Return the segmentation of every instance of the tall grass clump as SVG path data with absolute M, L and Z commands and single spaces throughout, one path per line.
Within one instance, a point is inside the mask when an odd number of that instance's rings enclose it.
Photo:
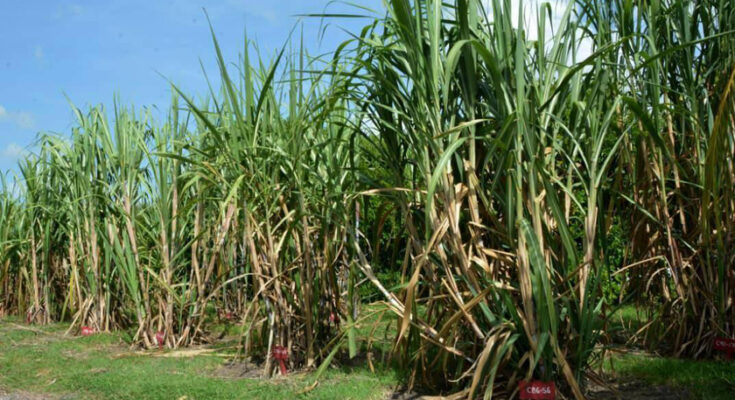
M 603 276 L 622 275 L 630 295 L 646 303 L 659 315 L 649 337 L 666 343 L 675 354 L 703 355 L 710 347 L 713 336 L 732 334 L 732 270 L 727 265 L 729 211 L 723 210 L 733 179 L 729 172 L 733 125 L 731 88 L 733 77 L 732 48 L 732 8 L 727 4 L 672 2 L 578 2 L 568 4 L 556 26 L 551 26 L 551 5 L 543 4 L 535 11 L 537 40 L 529 40 L 522 6 L 513 22 L 510 2 L 451 1 L 386 1 L 388 16 L 359 38 L 363 51 L 355 61 L 364 75 L 364 88 L 356 93 L 367 122 L 361 132 L 371 150 L 364 150 L 393 173 L 373 174 L 367 194 L 392 201 L 409 234 L 403 267 L 405 290 L 386 296 L 400 320 L 396 344 L 415 377 L 431 384 L 436 373 L 464 383 L 468 397 L 514 392 L 517 379 L 559 377 L 575 397 L 582 398 L 580 383 L 593 376 L 588 367 L 600 353 L 592 351 L 602 338 L 609 306 L 600 295 Z M 608 265 L 607 249 L 616 214 L 631 218 L 624 265 Z M 370 263 L 363 258 L 363 269 L 371 276 Z
M 636 302 L 655 316 L 641 331 L 645 343 L 667 353 L 698 358 L 710 353 L 713 336 L 735 335 L 733 256 L 733 153 L 735 138 L 733 6 L 727 1 L 619 1 L 529 2 L 519 7 L 509 0 L 385 0 L 383 14 L 358 6 L 352 17 L 367 17 L 367 25 L 327 56 L 311 57 L 302 43 L 289 42 L 271 58 L 262 57 L 248 39 L 237 63 L 229 65 L 213 35 L 218 72 L 205 97 L 192 97 L 172 84 L 172 104 L 161 122 L 147 109 L 120 106 L 74 109 L 77 121 L 69 135 L 40 135 L 34 151 L 19 162 L 16 179 L 3 179 L 0 188 L 0 314 L 21 314 L 29 323 L 70 322 L 70 331 L 88 325 L 100 331 L 131 329 L 134 345 L 179 347 L 210 341 L 213 322 L 237 322 L 243 327 L 240 348 L 244 355 L 264 359 L 264 375 L 273 374 L 273 346 L 287 347 L 290 366 L 325 369 L 344 344 L 352 358 L 358 351 L 360 293 L 378 293 L 394 316 L 393 360 L 407 372 L 408 384 L 469 398 L 515 397 L 519 380 L 556 380 L 564 394 L 581 399 L 608 342 L 607 317 L 620 303 Z M 315 14 L 319 18 L 339 18 L 345 15 Z
M 700 357 L 708 352 L 715 336 L 733 335 L 733 273 L 730 254 L 732 225 L 731 194 L 734 180 L 731 172 L 733 140 L 733 82 L 735 70 L 732 31 L 735 15 L 732 3 L 715 1 L 695 2 L 654 1 L 650 2 L 591 3 L 580 9 L 581 17 L 590 21 L 589 29 L 598 32 L 593 37 L 599 47 L 623 37 L 630 38 L 605 57 L 606 62 L 627 65 L 619 83 L 629 112 L 619 117 L 632 123 L 631 135 L 620 148 L 619 185 L 614 191 L 630 219 L 630 245 L 627 255 L 627 268 L 633 293 L 641 302 L 651 304 L 659 317 L 653 325 L 649 341 L 656 345 L 662 338 L 674 354 Z
M 204 327 L 215 319 L 244 322 L 243 351 L 266 357 L 275 344 L 291 348 L 293 365 L 315 366 L 324 345 L 339 335 L 334 320 L 354 318 L 356 302 L 347 300 L 356 279 L 346 238 L 354 236 L 359 213 L 354 200 L 354 183 L 349 166 L 355 157 L 350 147 L 350 111 L 342 93 L 346 86 L 335 64 L 310 58 L 303 49 L 293 54 L 280 53 L 273 61 L 251 60 L 249 43 L 233 78 L 215 42 L 222 91 L 210 93 L 209 100 L 200 104 L 177 89 L 166 120 L 158 124 L 147 109 L 139 112 L 116 105 L 111 114 L 99 106 L 85 112 L 73 106 L 78 122 L 69 137 L 45 135 L 38 138 L 38 153 L 20 163 L 21 187 L 16 197 L 10 188 L 2 191 L 2 220 L 15 222 L 3 229 L 3 310 L 26 313 L 28 322 L 46 323 L 52 320 L 71 320 L 73 329 L 83 325 L 100 331 L 134 328 L 133 341 L 146 347 L 158 346 L 156 335 L 163 332 L 165 344 L 174 347 L 210 340 Z M 350 329 L 350 343 L 354 346 L 354 332 Z
M 576 397 L 583 397 L 578 383 L 589 363 L 599 333 L 601 318 L 599 277 L 606 222 L 599 208 L 607 206 L 603 193 L 611 183 L 607 173 L 631 127 L 618 123 L 617 113 L 624 107 L 619 90 L 596 54 L 586 60 L 587 69 L 582 69 L 575 54 L 584 35 L 579 24 L 570 18 L 575 7 L 568 6 L 559 25 L 548 30 L 543 7 L 538 15 L 538 40 L 527 39 L 522 8 L 513 22 L 509 2 L 458 1 L 448 5 L 438 1 L 394 1 L 387 3 L 388 17 L 362 36 L 363 51 L 356 61 L 366 76 L 358 97 L 369 127 L 362 132 L 378 159 L 393 172 L 371 180 L 380 187 L 367 192 L 391 200 L 410 233 L 404 263 L 406 288 L 390 302 L 401 318 L 396 345 L 402 348 L 415 377 L 430 383 L 434 371 L 442 371 L 448 379 L 464 381 L 470 398 L 481 390 L 487 395 L 512 392 L 518 379 L 562 377 Z M 584 227 L 582 236 L 573 237 L 569 227 L 575 217 Z

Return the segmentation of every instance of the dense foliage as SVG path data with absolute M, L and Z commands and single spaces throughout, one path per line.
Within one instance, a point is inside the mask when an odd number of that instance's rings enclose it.
M 31 324 L 70 319 L 73 328 L 83 325 L 103 330 L 135 327 L 135 341 L 150 348 L 161 330 L 168 346 L 186 346 L 206 339 L 206 320 L 214 313 L 244 323 L 243 346 L 248 355 L 266 355 L 275 344 L 288 347 L 293 365 L 310 367 L 329 362 L 343 341 L 354 356 L 359 300 L 381 296 L 398 318 L 394 350 L 410 372 L 410 380 L 441 390 L 459 389 L 465 397 L 513 396 L 516 381 L 532 377 L 556 380 L 577 399 L 605 335 L 605 320 L 613 306 L 626 298 L 646 302 L 655 310 L 654 339 L 675 354 L 699 357 L 709 351 L 713 336 L 735 334 L 733 253 L 735 120 L 734 115 L 735 7 L 731 1 L 591 0 L 539 5 L 531 30 L 522 6 L 513 20 L 510 0 L 389 0 L 385 17 L 357 7 L 373 21 L 326 59 L 282 52 L 273 60 L 252 60 L 247 49 L 236 69 L 228 69 L 215 39 L 221 89 L 199 104 L 176 88 L 167 122 L 159 123 L 128 108 L 76 110 L 78 123 L 69 136 L 40 136 L 38 152 L 20 162 L 18 184 L 6 183 L 0 195 L 0 312 L 25 314 Z

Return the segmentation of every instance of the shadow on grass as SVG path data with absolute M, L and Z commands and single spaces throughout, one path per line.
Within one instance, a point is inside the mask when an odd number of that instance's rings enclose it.
M 633 379 L 656 385 L 666 385 L 687 389 L 694 399 L 726 399 L 730 400 L 735 398 L 735 363 L 710 360 L 704 361 L 664 358 L 638 354 L 617 355 L 605 363 L 605 371 L 622 379 Z

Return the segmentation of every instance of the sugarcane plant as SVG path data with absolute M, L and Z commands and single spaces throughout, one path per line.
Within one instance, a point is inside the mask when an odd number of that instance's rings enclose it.
M 68 321 L 70 333 L 130 329 L 133 347 L 172 348 L 210 342 L 213 324 L 241 324 L 240 356 L 263 360 L 263 375 L 273 375 L 282 360 L 284 368 L 315 368 L 319 376 L 344 346 L 350 358 L 357 355 L 362 285 L 372 285 L 394 317 L 393 359 L 409 371 L 408 382 L 469 398 L 514 397 L 521 380 L 556 380 L 563 392 L 579 399 L 605 352 L 607 319 L 618 304 L 605 294 L 612 276 L 622 284 L 616 299 L 639 302 L 653 317 L 641 332 L 644 343 L 675 355 L 699 357 L 708 353 L 714 336 L 734 335 L 732 248 L 735 51 L 733 5 L 724 0 L 694 2 L 615 0 L 516 4 L 508 0 L 385 0 L 384 13 L 359 6 L 351 17 L 365 17 L 369 23 L 328 55 L 310 56 L 302 39 L 291 39 L 268 58 L 247 38 L 238 62 L 229 65 L 212 30 L 217 73 L 203 97 L 193 97 L 171 82 L 172 104 L 159 117 L 152 109 L 123 106 L 72 108 L 77 122 L 68 134 L 42 134 L 12 174 L 0 180 L 0 315 L 21 314 L 29 324 Z M 622 261 L 612 261 L 612 242 L 619 243 Z M 379 270 L 400 276 L 390 283 Z M 344 18 L 327 12 L 310 17 Z

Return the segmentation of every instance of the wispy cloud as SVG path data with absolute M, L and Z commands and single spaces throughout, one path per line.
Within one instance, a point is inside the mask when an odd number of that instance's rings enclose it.
M 0 104 L 0 122 L 9 122 L 17 126 L 22 129 L 32 129 L 35 125 L 35 120 L 33 116 L 30 112 L 20 111 L 9 111 L 4 107 Z
M 185 12 L 188 17 L 193 11 L 194 15 L 201 15 L 202 8 L 206 9 L 207 13 L 212 17 L 236 14 L 249 16 L 272 25 L 280 25 L 284 22 L 292 23 L 290 18 L 291 14 L 287 10 L 294 5 L 289 5 L 290 2 L 280 0 L 260 1 L 224 0 L 190 0 L 180 2 L 178 7 L 170 7 L 171 11 L 177 13 Z
M 6 146 L 0 152 L 0 158 L 2 159 L 14 161 L 20 158 L 26 154 L 27 150 L 15 143 L 10 143 Z
M 80 16 L 84 13 L 84 7 L 79 4 L 71 3 L 73 4 L 67 4 L 59 6 L 53 16 L 54 19 L 60 19 L 64 18 Z
M 36 45 L 33 50 L 33 57 L 35 60 L 38 66 L 45 69 L 48 65 L 48 60 L 45 53 L 44 48 L 40 45 Z
M 36 60 L 42 63 L 44 62 L 45 58 L 43 48 L 39 45 L 37 45 L 34 50 L 34 56 Z

